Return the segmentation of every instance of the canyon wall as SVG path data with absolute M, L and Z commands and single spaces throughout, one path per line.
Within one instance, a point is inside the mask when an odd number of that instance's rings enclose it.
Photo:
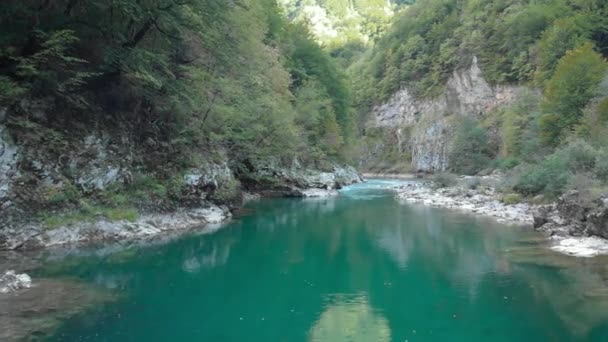
M 507 85 L 491 85 L 483 77 L 475 56 L 469 68 L 455 71 L 448 81 L 442 94 L 432 99 L 421 99 L 414 97 L 407 87 L 403 87 L 384 103 L 373 108 L 367 127 L 380 128 L 397 131 L 408 127 L 411 131 L 409 146 L 411 154 L 413 170 L 426 172 L 443 171 L 449 167 L 449 152 L 451 139 L 454 133 L 454 122 L 459 117 L 467 116 L 479 119 L 497 108 L 511 104 L 518 96 L 524 87 Z

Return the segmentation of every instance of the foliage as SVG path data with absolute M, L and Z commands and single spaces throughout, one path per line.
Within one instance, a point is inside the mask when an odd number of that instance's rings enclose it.
M 457 176 L 453 174 L 445 172 L 439 172 L 441 173 L 436 173 L 433 177 L 433 185 L 439 188 L 443 188 L 453 186 L 457 184 L 458 182 Z
M 571 130 L 579 123 L 583 113 L 583 109 L 590 100 L 596 95 L 596 91 L 603 78 L 608 66 L 601 55 L 594 51 L 591 43 L 587 43 L 570 51 L 559 61 L 554 75 L 547 83 L 543 108 L 547 114 L 541 117 L 541 133 L 546 143 L 554 145 L 558 143 L 565 130 Z
M 491 152 L 486 132 L 476 121 L 465 117 L 458 125 L 452 146 L 449 156 L 450 164 L 451 169 L 457 173 L 470 175 L 475 174 L 488 166 L 491 160 Z
M 563 146 L 547 157 L 537 165 L 530 166 L 519 178 L 514 188 L 518 192 L 527 195 L 543 194 L 549 197 L 554 198 L 560 195 L 567 189 L 568 185 L 575 175 L 580 174 L 591 175 L 589 174 L 603 175 L 604 167 L 603 163 L 596 164 L 603 158 L 604 154 L 582 140 L 574 140 Z
M 508 205 L 512 205 L 520 203 L 522 200 L 522 196 L 516 193 L 511 193 L 509 194 L 504 195 L 502 200 L 504 204 Z
M 491 83 L 533 83 L 542 87 L 551 79 L 559 61 L 567 52 L 587 42 L 593 44 L 599 52 L 608 55 L 608 41 L 605 36 L 608 25 L 608 7 L 605 2 L 586 3 L 563 0 L 544 1 L 450 0 L 428 0 L 419 2 L 396 15 L 393 25 L 371 50 L 363 54 L 349 69 L 361 117 L 367 115 L 372 105 L 384 101 L 401 87 L 406 86 L 416 97 L 434 97 L 441 92 L 447 80 L 455 69 L 470 66 L 473 56 L 477 57 L 485 79 Z
M 514 190 L 525 195 L 545 194 L 549 197 L 554 198 L 560 195 L 565 190 L 571 175 L 568 170 L 567 162 L 557 156 L 550 156 L 539 165 L 531 166 L 523 176 L 517 180 Z
M 177 171 L 187 166 L 197 152 L 223 149 L 236 164 L 271 156 L 287 159 L 299 154 L 306 155 L 310 146 L 325 151 L 324 158 L 339 158 L 345 141 L 353 136 L 354 126 L 349 92 L 344 76 L 328 54 L 317 44 L 305 25 L 288 23 L 275 0 L 242 0 L 231 2 L 220 0 L 129 0 L 113 1 L 91 0 L 26 1 L 8 0 L 0 14 L 0 106 L 10 107 L 11 122 L 24 122 L 21 118 L 54 131 L 68 129 L 72 126 L 91 127 L 96 124 L 132 127 L 134 141 L 155 141 L 171 148 L 157 149 L 146 158 L 155 158 L 149 164 L 162 164 Z M 46 119 L 32 119 L 32 110 L 22 103 L 45 100 Z M 306 108 L 304 101 L 321 104 Z

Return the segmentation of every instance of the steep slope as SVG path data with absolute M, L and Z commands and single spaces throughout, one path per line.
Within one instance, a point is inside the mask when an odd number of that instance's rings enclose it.
M 407 4 L 413 3 L 414 0 L 295 0 L 280 0 L 284 7 L 286 13 L 291 20 L 308 22 L 312 32 L 321 43 L 332 45 L 340 45 L 354 41 L 367 42 L 378 37 L 388 27 L 395 12 Z
M 482 119 L 486 115 L 497 109 L 511 104 L 516 100 L 519 93 L 525 90 L 521 87 L 508 85 L 490 85 L 481 75 L 481 71 L 478 66 L 477 58 L 473 57 L 471 68 L 454 71 L 453 75 L 447 81 L 444 92 L 432 99 L 416 98 L 407 87 L 403 87 L 384 103 L 373 108 L 368 126 L 372 128 L 382 128 L 390 130 L 396 130 L 410 128 L 410 140 L 408 146 L 411 151 L 411 166 L 413 170 L 427 172 L 448 170 L 450 145 L 453 138 L 457 120 L 463 117 L 470 117 L 474 119 Z
M 246 191 L 271 191 L 276 194 L 302 196 L 306 187 L 332 189 L 360 179 L 354 170 L 342 167 L 344 151 L 352 137 L 351 104 L 345 79 L 331 59 L 313 39 L 305 27 L 287 22 L 274 0 L 226 2 L 222 0 L 82 1 L 7 1 L 0 17 L 0 217 L 0 246 L 23 228 L 26 236 L 47 236 L 44 230 L 85 222 L 116 221 L 122 224 L 88 234 L 103 239 L 126 227 L 141 221 L 138 215 L 222 206 L 222 210 L 240 205 Z M 155 231 L 142 226 L 141 232 Z
M 360 114 L 359 121 L 365 132 L 361 166 L 365 169 L 391 168 L 381 161 L 389 159 L 396 163 L 411 162 L 410 170 L 474 173 L 498 165 L 534 164 L 543 159 L 568 140 L 585 138 L 599 154 L 606 125 L 602 115 L 608 94 L 602 82 L 605 77 L 608 36 L 607 5 L 602 1 L 528 0 L 486 1 L 422 0 L 397 15 L 393 25 L 383 38 L 348 69 Z

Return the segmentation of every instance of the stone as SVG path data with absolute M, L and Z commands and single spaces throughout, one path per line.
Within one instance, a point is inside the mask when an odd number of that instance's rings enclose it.
M 0 124 L 0 204 L 6 201 L 14 182 L 18 175 L 17 163 L 19 159 L 18 147 L 12 143 L 9 138 L 5 127 Z
M 553 235 L 590 236 L 595 236 L 608 239 L 608 201 L 605 196 L 592 201 L 587 200 L 577 191 L 570 191 L 560 197 L 555 205 L 542 207 L 534 214 L 535 228 Z
M 370 121 L 368 125 L 372 127 L 390 129 L 397 131 L 405 127 L 412 127 L 412 134 L 410 144 L 412 152 L 412 168 L 418 171 L 430 172 L 447 170 L 449 164 L 448 155 L 450 141 L 454 133 L 451 117 L 467 116 L 476 118 L 491 111 L 496 108 L 513 102 L 524 88 L 516 86 L 504 85 L 490 85 L 483 77 L 476 57 L 474 56 L 470 67 L 466 69 L 456 70 L 447 82 L 445 91 L 438 97 L 431 99 L 420 99 L 415 97 L 407 87 L 403 87 L 384 103 L 373 108 Z
M 24 289 L 32 287 L 32 281 L 30 276 L 24 273 L 22 274 L 17 274 L 14 270 L 9 270 L 4 273 L 4 275 L 0 276 L 0 293 L 7 293 Z

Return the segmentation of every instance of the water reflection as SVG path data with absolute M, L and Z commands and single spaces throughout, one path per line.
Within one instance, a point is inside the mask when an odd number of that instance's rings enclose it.
M 310 331 L 310 342 L 322 342 L 331 341 L 336 342 L 347 341 L 376 342 L 391 341 L 391 331 L 387 319 L 369 305 L 368 299 L 363 295 L 347 296 L 349 295 L 338 295 L 334 296 L 330 296 L 329 303 L 313 326 Z
M 264 200 L 250 204 L 251 214 L 240 217 L 213 235 L 189 237 L 163 245 L 133 248 L 110 254 L 94 254 L 47 266 L 47 275 L 67 274 L 128 294 L 129 299 L 115 309 L 121 316 L 106 314 L 102 325 L 92 316 L 74 322 L 61 332 L 68 338 L 101 341 L 143 340 L 274 341 L 327 341 L 480 340 L 487 341 L 540 340 L 563 341 L 608 340 L 608 259 L 578 259 L 560 255 L 545 248 L 542 236 L 519 227 L 510 227 L 448 210 L 400 204 L 380 184 L 372 183 L 343 189 L 337 198 L 306 200 L 292 199 Z
M 207 243 L 203 240 L 199 246 L 199 248 L 192 248 L 187 251 L 185 258 L 182 263 L 182 268 L 185 272 L 192 273 L 198 273 L 202 267 L 207 268 L 212 268 L 226 263 L 230 255 L 230 251 L 232 244 L 221 241 L 222 242 L 214 241 Z

